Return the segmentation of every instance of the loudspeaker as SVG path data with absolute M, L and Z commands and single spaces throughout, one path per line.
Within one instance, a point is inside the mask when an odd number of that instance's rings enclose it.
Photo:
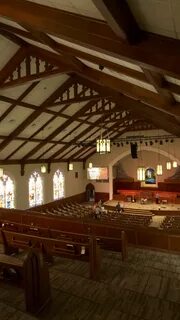
M 139 158 L 137 156 L 137 143 L 131 143 L 131 155 L 133 159 Z

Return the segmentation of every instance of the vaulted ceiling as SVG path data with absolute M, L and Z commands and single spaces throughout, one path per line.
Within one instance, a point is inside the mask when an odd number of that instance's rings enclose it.
M 114 141 L 128 131 L 141 130 L 162 129 L 180 138 L 180 21 L 178 13 L 180 9 L 179 0 L 110 0 L 34 0 L 30 1 L 22 0 L 0 0 L 0 7 L 0 163 L 15 164 L 67 161 L 84 161 L 95 152 L 95 142 L 102 132 L 103 137 L 109 137 Z

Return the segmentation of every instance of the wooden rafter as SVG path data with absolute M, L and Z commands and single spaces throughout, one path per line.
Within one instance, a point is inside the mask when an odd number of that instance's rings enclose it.
M 115 62 L 109 60 L 105 60 L 104 58 L 89 54 L 89 53 L 75 49 L 76 48 L 69 47 L 63 44 L 60 44 L 56 42 L 56 46 L 57 46 L 59 50 L 63 50 L 64 53 L 69 54 L 86 60 L 113 70 L 119 73 L 129 77 L 137 79 L 138 81 L 142 81 L 146 83 L 149 83 L 149 81 L 143 72 L 126 67 Z M 0 23 L 0 28 L 2 28 L 2 30 L 7 30 L 11 35 L 17 34 L 31 40 L 36 40 L 30 33 L 20 29 L 7 25 Z M 176 94 L 180 94 L 180 86 L 175 84 L 175 83 L 170 82 L 164 78 L 163 82 L 163 86 L 162 88 L 166 90 L 170 90 Z M 31 47 L 35 49 L 34 45 Z M 36 48 L 37 51 L 40 48 Z M 39 43 L 43 43 L 42 41 Z M 176 77 L 178 78 L 177 74 Z M 21 40 L 21 38 L 18 39 Z M 38 46 L 38 41 L 37 44 Z
M 93 2 L 97 8 L 99 10 L 110 27 L 118 37 L 132 44 L 138 43 L 142 38 L 142 33 L 132 14 L 126 1 L 124 0 L 93 0 Z
M 106 53 L 112 56 L 125 59 L 137 64 L 150 70 L 158 70 L 173 75 L 180 75 L 179 54 L 180 56 L 180 45 L 178 40 L 171 39 L 157 35 L 145 33 L 146 37 L 142 42 L 134 46 L 122 43 L 109 27 L 104 21 L 97 20 L 62 11 L 26 1 L 20 0 L 1 0 L 0 7 L 0 14 L 19 23 L 25 24 L 39 31 L 59 36 L 72 42 L 78 43 L 90 48 L 90 47 L 100 52 Z M 39 19 L 41 15 L 43 18 Z
M 136 116 L 140 114 L 139 110 L 141 110 L 141 113 L 145 115 L 144 116 L 145 119 L 149 118 L 153 122 L 155 126 L 165 130 L 165 131 L 170 132 L 175 135 L 180 136 L 180 125 L 173 116 L 170 115 L 157 109 L 155 109 L 139 101 L 123 95 L 114 90 L 108 88 L 108 87 L 104 88 L 101 84 L 95 83 L 92 82 L 82 78 L 78 80 L 80 81 L 88 86 L 93 88 L 102 94 L 105 92 L 111 95 L 111 99 L 120 105 L 126 110 L 127 106 L 131 109 L 131 113 L 133 111 Z

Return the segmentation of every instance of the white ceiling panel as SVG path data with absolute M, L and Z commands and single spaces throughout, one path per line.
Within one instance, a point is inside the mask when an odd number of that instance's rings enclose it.
M 63 111 L 63 114 L 67 115 L 72 116 L 84 106 L 89 102 L 87 101 L 79 103 L 74 103 L 72 104 Z
M 0 53 L 1 51 L 0 58 L 0 69 L 2 69 L 14 55 L 17 51 L 19 48 L 19 46 L 7 39 L 1 35 L 0 36 Z
M 65 105 L 60 105 L 58 106 L 57 104 L 57 106 L 46 108 L 51 111 L 59 112 L 63 109 Z
M 21 36 L 17 34 L 17 36 L 24 40 L 25 41 L 30 44 L 38 47 L 43 49 L 57 54 L 57 52 L 52 49 L 48 46 L 37 41 L 31 40 L 25 37 Z
M 38 143 L 33 142 L 29 142 L 21 148 L 13 157 L 13 159 L 20 159 L 27 155 L 33 148 L 35 148 Z
M 169 76 L 166 75 L 164 76 L 167 81 L 178 85 L 180 86 L 180 79 L 179 79 Z
M 74 147 L 76 148 L 71 151 L 67 153 L 69 154 L 67 154 L 62 158 L 64 159 L 68 159 L 70 157 L 74 158 L 73 157 L 73 156 L 76 152 L 80 151 L 80 148 L 78 147 Z
M 18 127 L 21 123 L 23 121 L 32 113 L 32 110 L 18 106 L 16 106 L 16 108 L 11 111 L 5 119 L 1 122 L 0 129 L 0 134 L 9 134 Z
M 0 118 L 4 113 L 5 111 L 9 108 L 10 104 L 2 101 L 0 101 Z
M 0 89 L 0 95 L 2 95 L 10 98 L 15 99 L 19 98 L 20 94 L 21 96 L 30 85 L 31 84 L 27 83 L 25 84 L 13 87 L 5 88 Z
M 55 90 L 59 87 L 69 78 L 67 75 L 63 74 L 64 75 L 60 74 L 62 75 L 55 76 L 47 79 L 41 80 L 39 84 L 23 99 L 24 102 L 33 104 L 37 105 L 41 105 Z
M 45 154 L 45 159 L 47 159 L 52 156 L 53 156 L 54 153 L 58 151 L 58 150 L 64 146 L 65 145 L 63 145 L 57 144 L 59 145 L 55 145 L 50 151 Z
M 45 139 L 46 138 L 58 128 L 67 120 L 59 117 L 55 119 L 46 126 L 43 130 L 43 133 L 42 131 L 35 136 L 37 138 L 42 139 L 42 135 Z M 54 137 L 53 140 L 55 140 Z
M 75 138 L 83 131 L 89 127 L 90 126 L 86 124 L 82 124 L 81 126 L 74 131 L 73 132 L 72 134 L 67 136 L 67 138 L 63 139 L 63 142 L 68 142 Z
M 60 154 L 56 156 L 55 159 L 63 158 L 63 155 L 67 153 L 69 154 L 71 152 L 72 148 L 74 148 L 73 144 L 72 146 L 71 144 L 67 149 L 62 152 L 58 153 Z M 57 151 L 61 149 L 60 147 Z
M 53 116 L 46 113 L 42 113 L 39 117 L 35 119 L 32 123 L 23 130 L 19 136 L 21 137 L 25 137 L 27 138 L 31 136 L 44 125 L 47 121 L 53 117 Z M 36 138 L 38 138 L 42 139 L 42 131 L 38 134 L 40 135 L 36 135 Z M 44 138 L 46 137 L 45 132 L 45 128 L 43 134 L 44 134 Z
M 92 0 L 31 0 L 31 2 L 32 2 L 45 5 L 46 6 L 52 7 L 57 9 L 66 11 L 82 15 L 92 17 L 98 19 L 104 20 L 103 16 L 102 15 L 97 9 L 93 3 Z
M 23 141 L 18 140 L 14 140 L 8 144 L 6 148 L 1 151 L 1 159 L 5 159 L 6 158 L 15 150 L 20 146 L 22 145 Z M 11 157 L 14 158 L 14 156 Z
M 99 119 L 101 118 L 101 115 L 95 115 L 88 119 L 89 122 L 94 123 Z
M 176 94 L 172 93 L 174 94 L 172 94 L 177 102 L 180 102 L 180 95 Z
M 150 32 L 160 34 L 165 36 L 177 38 L 176 32 L 178 28 L 178 24 L 180 26 L 179 18 L 180 6 L 179 0 L 145 0 L 147 1 L 141 0 L 128 0 L 128 3 L 132 11 L 134 16 L 140 27 L 145 30 Z
M 58 141 L 62 139 L 63 137 L 67 135 L 67 133 L 68 133 L 72 130 L 76 128 L 79 124 L 79 122 L 75 121 L 74 121 L 70 124 L 72 125 L 70 125 L 65 128 L 56 136 L 54 140 Z M 68 135 L 71 136 L 71 134 Z
M 33 155 L 32 156 L 31 158 L 34 159 L 38 158 L 42 154 L 52 146 L 55 145 L 51 143 L 47 143 L 46 145 L 41 148 Z M 41 157 L 42 159 L 46 158 L 46 155 L 44 155 Z

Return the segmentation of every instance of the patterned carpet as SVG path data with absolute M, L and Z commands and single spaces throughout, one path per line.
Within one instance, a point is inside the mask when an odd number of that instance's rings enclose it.
M 102 251 L 102 262 L 101 279 L 98 283 L 89 279 L 89 271 L 88 263 L 61 258 L 55 258 L 55 264 L 50 267 L 50 271 L 52 294 L 52 304 L 38 317 L 34 317 L 25 313 L 24 299 L 22 289 L 1 282 L 0 289 L 0 319 L 5 320 L 31 320 L 35 319 L 52 320 L 125 320 L 180 320 L 180 256 L 173 254 L 142 249 L 130 248 L 127 262 L 122 262 L 119 254 L 112 252 Z

